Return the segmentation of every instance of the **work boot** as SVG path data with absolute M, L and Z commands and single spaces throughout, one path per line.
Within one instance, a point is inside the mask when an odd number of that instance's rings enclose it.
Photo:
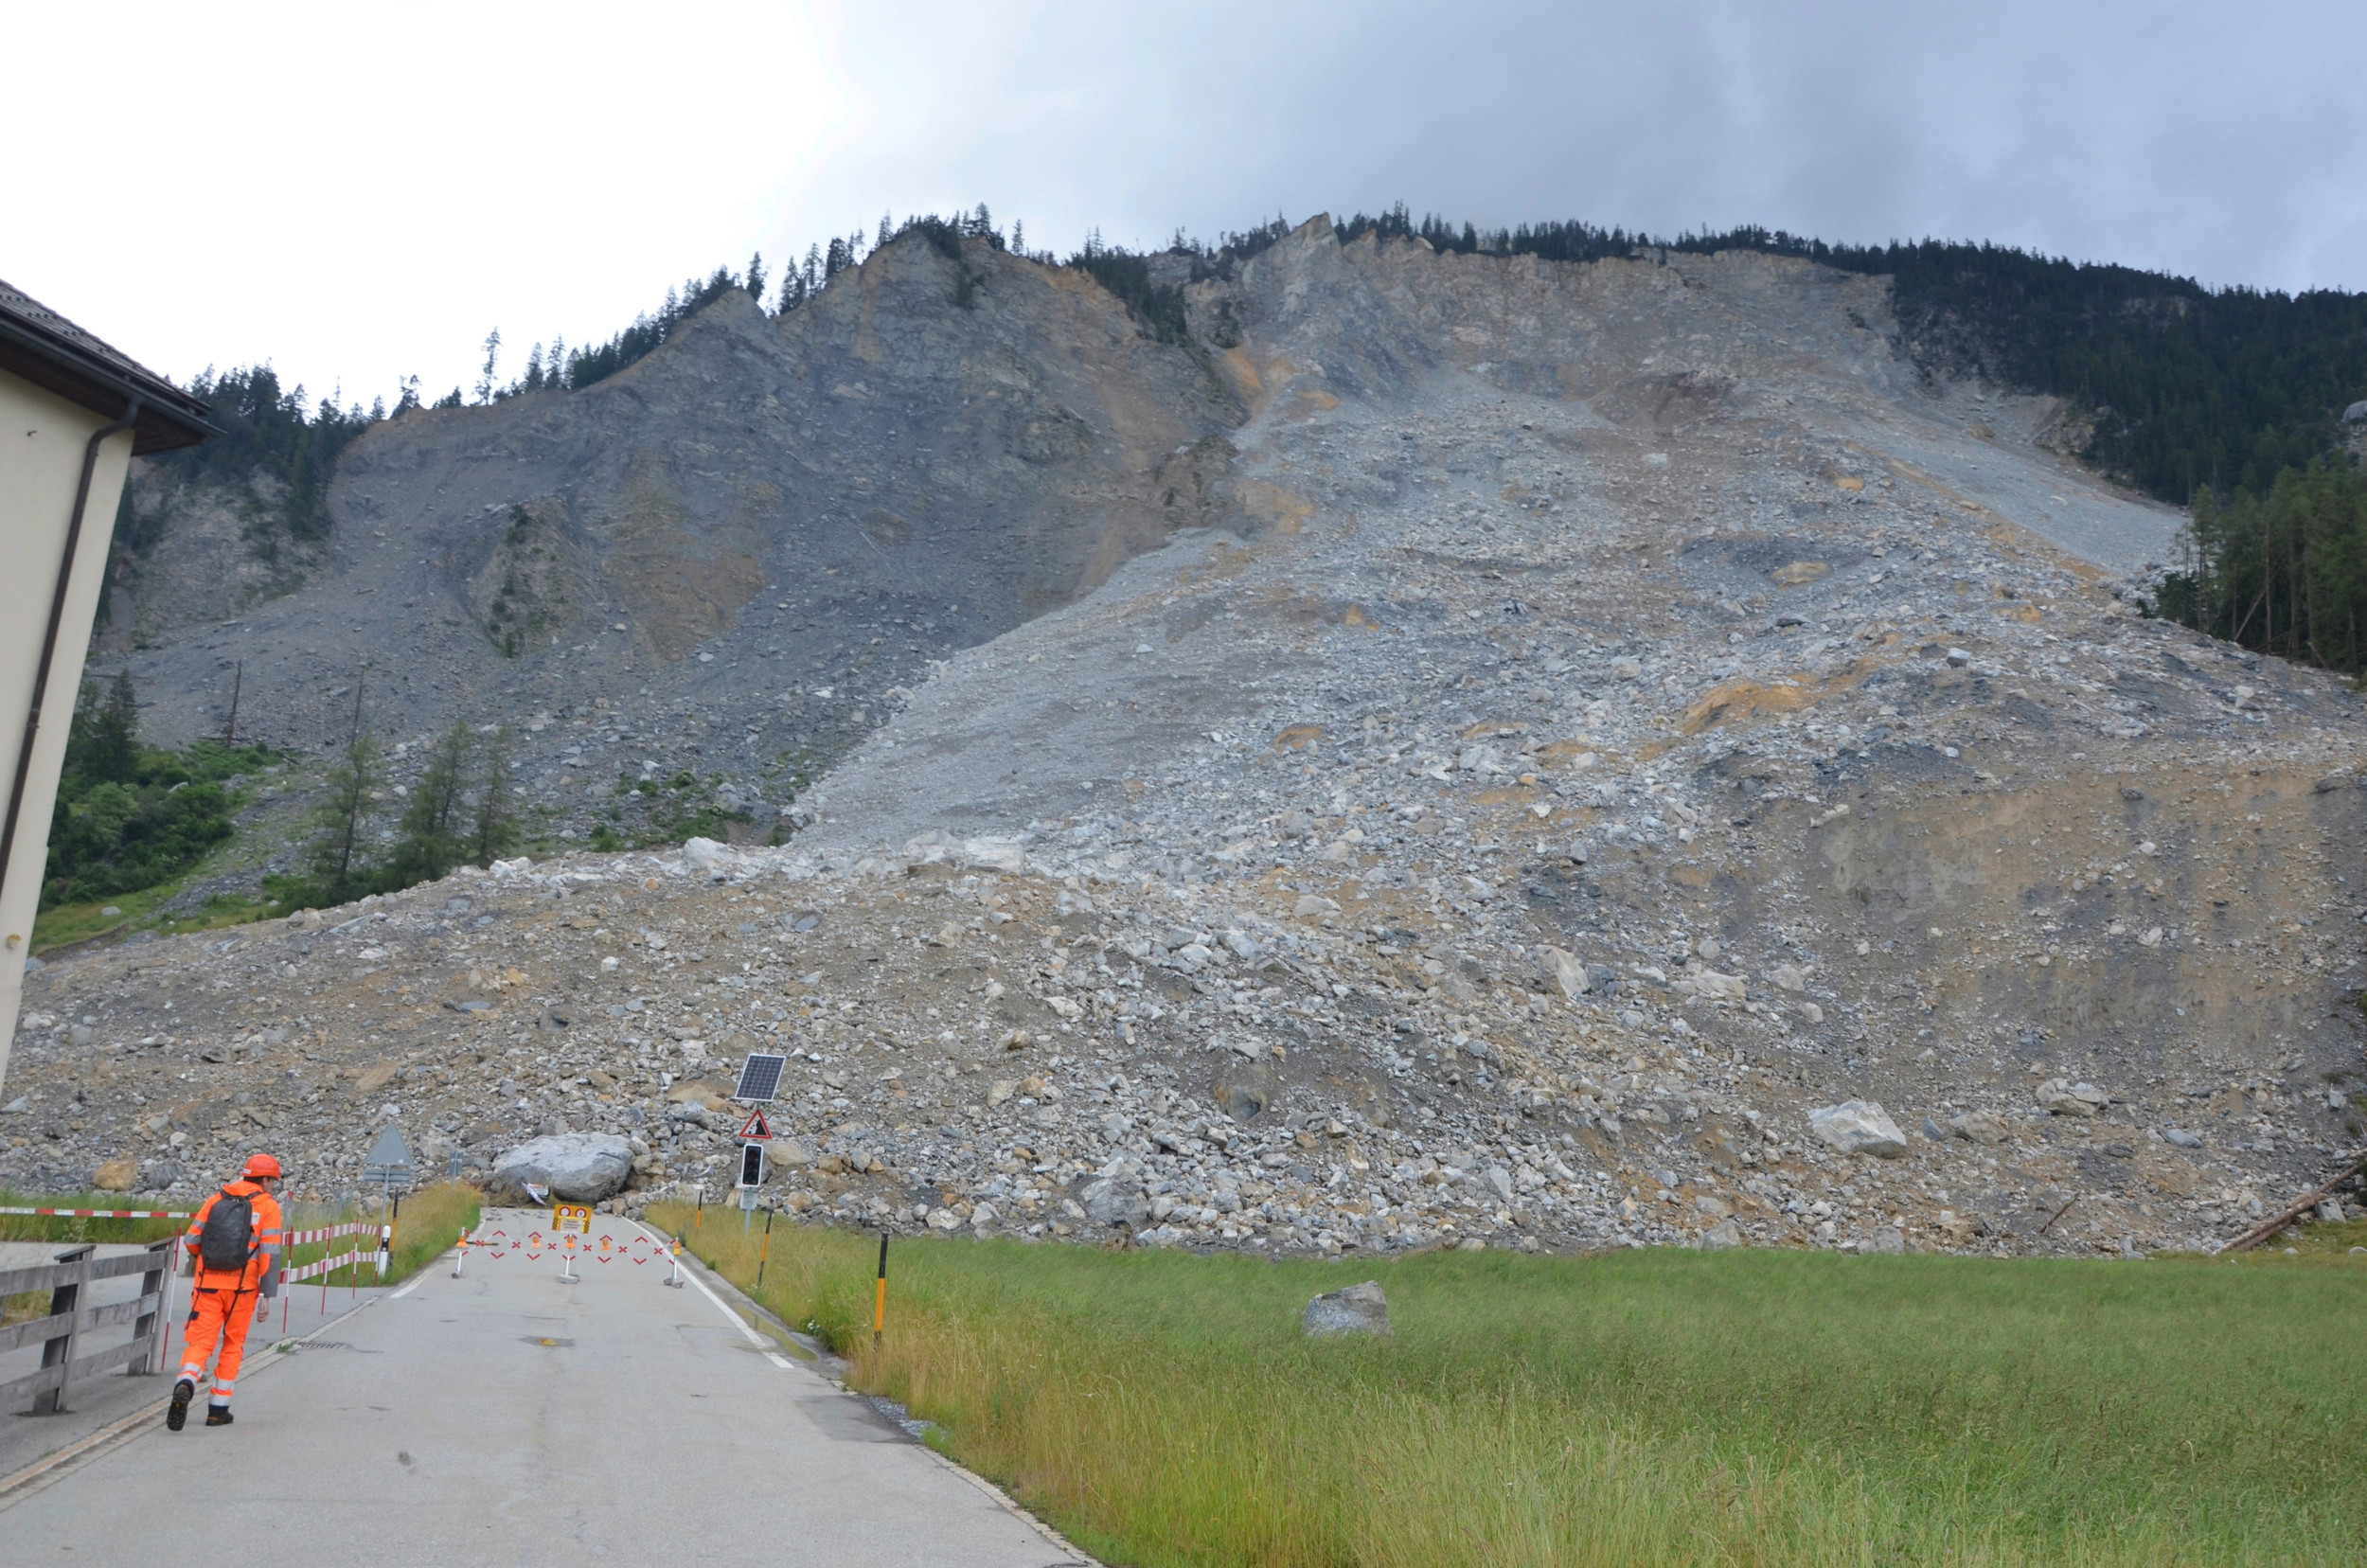
M 234 1418 L 230 1408 L 225 1405 L 210 1405 L 205 1424 L 209 1427 L 231 1425 Z
M 189 1404 L 194 1397 L 195 1385 L 191 1380 L 184 1378 L 177 1381 L 173 1386 L 167 1417 L 168 1430 L 174 1432 L 180 1432 L 185 1426 Z

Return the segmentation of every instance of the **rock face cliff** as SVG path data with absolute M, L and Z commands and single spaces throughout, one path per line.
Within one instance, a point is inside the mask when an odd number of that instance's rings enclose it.
M 735 291 L 640 363 L 583 392 L 532 394 L 483 408 L 416 412 L 374 429 L 346 452 L 329 496 L 332 542 L 303 588 L 133 657 L 158 735 L 202 734 L 226 718 L 229 668 L 245 662 L 244 729 L 265 739 L 310 747 L 343 735 L 352 684 L 367 664 L 379 726 L 400 736 L 450 721 L 568 712 L 596 700 L 604 712 L 642 712 L 662 733 L 668 713 L 753 741 L 702 749 L 705 763 L 752 772 L 792 750 L 828 757 L 881 714 L 881 694 L 943 652 L 980 641 L 1076 597 L 1176 528 L 1219 521 L 1234 397 L 1199 354 L 1145 336 L 1121 306 L 1085 278 L 972 244 L 968 308 L 954 303 L 961 273 L 938 251 L 917 240 L 888 246 L 803 311 L 774 321 Z M 185 563 L 234 610 L 252 563 L 211 564 L 219 501 L 167 527 L 158 560 Z M 185 608 L 158 594 L 140 605 L 160 627 Z
M 542 865 L 412 894 L 360 923 L 77 959 L 27 996 L 51 1030 L 23 1054 L 57 1131 L 13 1149 L 0 1175 L 132 1151 L 194 1172 L 227 1131 L 149 1150 L 171 1126 L 63 1111 L 79 1073 L 105 1103 L 221 1038 L 323 1081 L 285 1111 L 297 1136 L 328 1129 L 336 1061 L 421 1084 L 405 1110 L 475 1152 L 549 1123 L 631 1131 L 652 1182 L 715 1169 L 723 1147 L 661 1093 L 719 1040 L 794 1048 L 788 1126 L 825 1156 L 791 1180 L 793 1205 L 874 1221 L 1320 1248 L 1693 1240 L 2119 1251 L 2223 1237 L 2358 1139 L 2361 700 L 2340 681 L 2234 651 L 2139 614 L 2130 592 L 2174 547 L 2179 517 L 2111 490 L 2052 453 L 2053 403 L 1928 376 L 1899 356 L 1882 281 L 1744 253 L 1560 265 L 1338 238 L 1321 220 L 1189 293 L 1189 342 L 1162 346 L 1077 276 L 987 255 L 974 312 L 936 252 L 894 246 L 785 324 L 727 302 L 632 371 L 586 393 L 403 420 L 358 444 L 337 480 L 335 572 L 240 623 L 148 656 L 149 688 L 198 728 L 215 658 L 276 659 L 290 725 L 315 724 L 335 655 L 367 648 L 407 723 L 488 703 L 556 714 L 526 777 L 558 811 L 591 811 L 574 778 L 626 758 L 758 759 L 784 736 L 828 751 L 785 847 Z

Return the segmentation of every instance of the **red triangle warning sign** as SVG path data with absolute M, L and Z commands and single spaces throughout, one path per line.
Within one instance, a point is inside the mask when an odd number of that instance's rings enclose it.
M 742 1143 L 772 1141 L 774 1136 L 763 1112 L 759 1109 L 753 1112 L 746 1122 L 738 1132 L 737 1137 Z

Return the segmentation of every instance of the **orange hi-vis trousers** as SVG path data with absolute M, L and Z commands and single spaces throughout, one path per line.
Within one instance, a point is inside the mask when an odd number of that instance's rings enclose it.
M 233 1395 L 259 1291 L 235 1274 L 200 1276 L 191 1296 L 191 1310 L 186 1325 L 184 1357 L 180 1377 L 202 1383 L 205 1362 L 213 1356 L 218 1341 L 221 1345 L 211 1402 L 227 1403 Z M 207 1284 L 208 1278 L 223 1281 L 218 1286 Z

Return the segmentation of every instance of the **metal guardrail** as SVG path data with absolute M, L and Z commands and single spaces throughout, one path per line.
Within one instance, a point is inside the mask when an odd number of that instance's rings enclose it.
M 0 1327 L 0 1354 L 40 1342 L 44 1356 L 40 1369 L 0 1384 L 0 1409 L 13 1408 L 20 1399 L 32 1399 L 31 1415 L 62 1413 L 71 1385 L 122 1366 L 134 1376 L 162 1370 L 168 1327 L 167 1294 L 178 1237 L 152 1242 L 143 1253 L 100 1259 L 89 1242 L 62 1254 L 53 1264 L 0 1272 L 0 1297 L 47 1289 L 52 1292 L 48 1316 Z M 80 1305 L 86 1286 L 134 1273 L 143 1276 L 137 1298 L 93 1308 Z M 129 1323 L 133 1330 L 129 1342 L 86 1354 L 78 1353 L 84 1335 Z

